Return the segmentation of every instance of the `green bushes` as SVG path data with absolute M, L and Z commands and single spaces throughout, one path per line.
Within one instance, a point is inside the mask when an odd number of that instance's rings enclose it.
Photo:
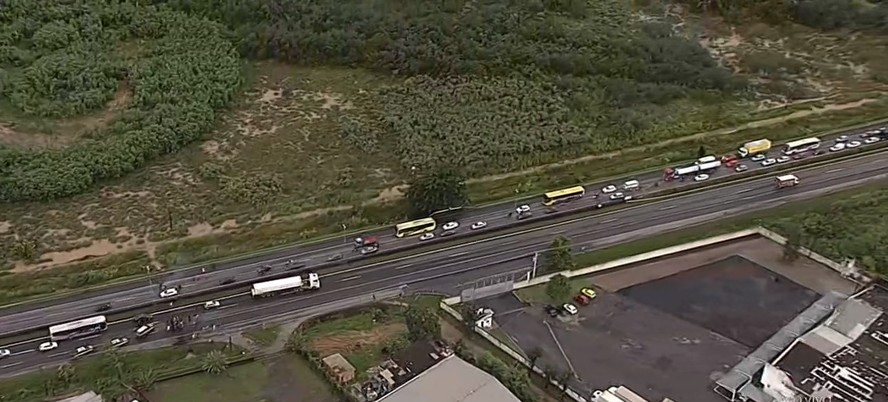
M 211 22 L 164 8 L 138 6 L 136 2 L 118 2 L 107 0 L 90 0 L 79 6 L 58 0 L 43 3 L 36 8 L 29 2 L 15 1 L 5 5 L 0 20 L 0 62 L 5 71 L 0 80 L 3 95 L 23 114 L 42 117 L 81 114 L 101 107 L 124 82 L 133 94 L 128 108 L 112 125 L 91 135 L 87 141 L 63 150 L 27 151 L 0 148 L 0 200 L 7 202 L 25 200 L 46 200 L 72 195 L 86 190 L 99 180 L 123 176 L 159 156 L 173 152 L 198 138 L 214 125 L 215 113 L 236 96 L 243 79 L 240 60 L 233 45 L 224 38 L 221 27 Z M 137 57 L 119 50 L 120 43 L 133 43 L 138 50 Z

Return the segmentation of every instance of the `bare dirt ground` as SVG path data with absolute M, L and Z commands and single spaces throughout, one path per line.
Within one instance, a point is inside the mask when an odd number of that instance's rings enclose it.
M 336 353 L 344 353 L 361 349 L 368 345 L 380 345 L 384 340 L 392 338 L 395 335 L 406 332 L 406 326 L 400 322 L 378 326 L 371 331 L 349 331 L 312 340 L 312 349 L 318 352 L 321 356 L 325 356 Z

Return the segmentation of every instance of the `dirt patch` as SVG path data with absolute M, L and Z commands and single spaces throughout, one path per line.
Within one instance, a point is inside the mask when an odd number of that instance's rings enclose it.
M 325 336 L 312 341 L 312 349 L 316 350 L 321 356 L 325 356 L 337 353 L 345 353 L 358 350 L 371 345 L 377 345 L 390 338 L 407 330 L 406 325 L 399 323 L 394 323 L 379 326 L 370 331 L 348 331 Z
M 5 221 L 0 221 L 0 233 L 5 233 L 9 232 L 13 228 L 13 224 L 11 222 Z

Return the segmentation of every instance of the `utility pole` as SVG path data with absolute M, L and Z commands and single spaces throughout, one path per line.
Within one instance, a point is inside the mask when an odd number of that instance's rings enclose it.
M 533 264 L 532 269 L 531 276 L 530 280 L 536 277 L 536 274 L 538 263 L 539 252 L 535 252 L 533 258 Z

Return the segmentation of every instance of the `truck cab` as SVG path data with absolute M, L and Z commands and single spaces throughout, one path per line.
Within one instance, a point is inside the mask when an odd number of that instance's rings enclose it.
M 791 187 L 796 185 L 800 182 L 798 177 L 794 175 L 785 175 L 776 177 L 776 187 L 779 188 Z

